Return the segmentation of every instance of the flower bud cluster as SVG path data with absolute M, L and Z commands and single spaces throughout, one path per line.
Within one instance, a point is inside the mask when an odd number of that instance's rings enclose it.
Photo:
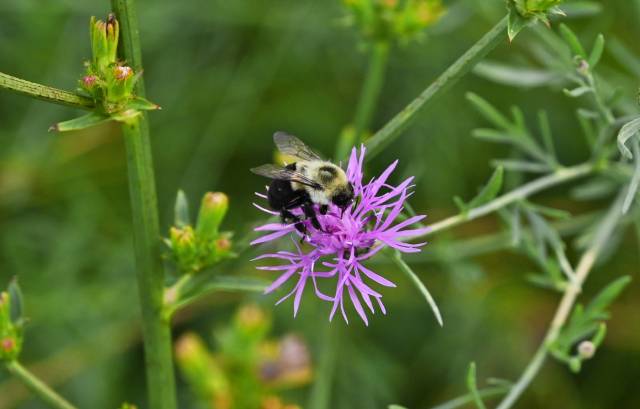
M 135 95 L 134 89 L 141 72 L 136 73 L 133 68 L 117 58 L 117 53 L 119 38 L 119 24 L 114 14 L 109 14 L 107 21 L 98 20 L 93 16 L 90 21 L 90 31 L 92 55 L 92 59 L 86 63 L 87 71 L 79 82 L 81 92 L 88 94 L 95 102 L 100 113 L 110 116 L 114 119 L 121 120 L 136 116 L 142 110 L 157 110 L 159 106 Z
M 207 192 L 203 198 L 201 204 L 196 225 L 176 223 L 176 226 L 171 227 L 169 238 L 166 242 L 171 251 L 171 257 L 181 273 L 196 273 L 206 267 L 210 266 L 233 256 L 231 249 L 232 245 L 230 232 L 220 232 L 220 226 L 228 210 L 228 198 L 224 193 L 216 192 Z
M 366 39 L 375 42 L 389 42 L 395 40 L 406 42 L 419 36 L 422 30 L 438 21 L 445 11 L 440 0 L 342 0 L 349 13 L 349 22 L 359 28 Z

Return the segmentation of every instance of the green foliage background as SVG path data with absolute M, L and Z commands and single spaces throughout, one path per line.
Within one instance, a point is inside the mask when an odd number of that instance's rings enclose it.
M 351 121 L 366 67 L 366 56 L 358 46 L 357 32 L 340 24 L 344 12 L 337 1 L 249 1 L 194 0 L 179 2 L 142 0 L 138 4 L 148 96 L 164 108 L 151 114 L 151 131 L 163 232 L 170 226 L 176 189 L 184 189 L 194 205 L 206 190 L 227 192 L 232 204 L 224 227 L 241 235 L 262 215 L 250 204 L 265 181 L 247 172 L 250 167 L 272 160 L 272 132 L 282 129 L 295 134 L 330 157 L 341 129 Z M 74 116 L 74 111 L 2 92 L 0 101 L 0 284 L 17 274 L 25 293 L 29 324 L 22 358 L 79 407 L 114 408 L 123 400 L 144 403 L 144 385 L 124 153 L 118 127 L 112 124 L 72 134 L 46 133 L 51 123 Z M 449 233 L 433 236 L 422 257 L 410 262 L 438 301 L 446 324 L 440 329 L 416 289 L 389 264 L 377 267 L 398 283 L 397 289 L 382 289 L 389 314 L 373 318 L 368 329 L 354 317 L 349 327 L 339 320 L 328 325 L 329 305 L 309 296 L 303 301 L 301 314 L 293 321 L 290 304 L 273 307 L 276 296 L 223 294 L 210 297 L 176 317 L 175 335 L 192 328 L 209 340 L 212 330 L 226 324 L 241 301 L 253 300 L 275 315 L 274 334 L 296 332 L 309 341 L 316 365 L 329 345 L 335 348 L 331 408 L 383 408 L 393 402 L 412 408 L 426 408 L 466 392 L 465 377 L 469 361 L 476 361 L 479 383 L 491 375 L 515 380 L 535 350 L 558 300 L 556 293 L 534 287 L 524 279 L 535 266 L 509 250 L 461 260 L 443 251 L 452 239 L 487 234 L 498 229 L 498 220 L 489 216 Z M 470 90 L 505 108 L 519 104 L 532 121 L 540 107 L 549 111 L 560 159 L 566 164 L 578 163 L 589 153 L 574 116 L 575 101 L 547 88 L 519 89 L 501 86 L 471 74 L 421 117 L 369 167 L 372 174 L 398 157 L 401 162 L 397 177 L 416 175 L 416 191 L 410 203 L 433 222 L 455 212 L 452 196 L 472 197 L 491 173 L 490 160 L 504 154 L 504 149 L 470 138 L 471 129 L 487 125 L 463 97 Z M 620 275 L 632 274 L 634 281 L 613 306 L 605 344 L 577 376 L 551 359 L 518 406 L 522 408 L 640 408 L 640 334 L 637 237 L 630 234 L 589 280 L 583 293 L 589 296 Z M 11 0 L 0 3 L 0 69 L 16 76 L 71 90 L 83 71 L 81 62 L 90 56 L 87 25 L 90 16 L 107 14 L 108 2 Z M 450 12 L 422 41 L 394 49 L 372 129 L 378 129 L 504 14 L 502 0 L 446 2 Z M 640 1 L 602 0 L 600 14 L 567 21 L 590 45 L 598 31 L 626 42 L 640 59 Z M 0 408 L 41 408 L 16 382 L 0 372 Z M 541 195 L 539 201 L 579 214 L 599 206 L 570 200 L 564 186 Z M 511 46 L 506 40 L 489 58 L 517 61 L 525 45 L 537 38 L 525 30 Z M 287 398 L 306 406 L 310 387 L 287 392 Z M 268 277 L 247 262 L 235 273 Z M 187 387 L 180 386 L 181 407 L 192 407 Z M 637 93 L 638 83 L 620 83 L 627 98 Z M 624 70 L 606 53 L 604 63 Z

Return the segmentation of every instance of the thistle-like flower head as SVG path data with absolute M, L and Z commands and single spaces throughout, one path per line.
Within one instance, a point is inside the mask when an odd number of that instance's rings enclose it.
M 354 147 L 348 163 L 347 176 L 354 189 L 355 203 L 343 210 L 332 204 L 326 215 L 316 214 L 321 228 L 316 230 L 308 220 L 304 221 L 307 232 L 306 237 L 298 232 L 293 224 L 272 223 L 257 227 L 256 231 L 269 233 L 253 241 L 253 245 L 272 241 L 290 234 L 298 235 L 307 243 L 302 247 L 297 240 L 293 240 L 296 251 L 280 251 L 259 256 L 256 260 L 270 259 L 282 261 L 279 265 L 257 267 L 262 270 L 282 272 L 280 276 L 264 291 L 271 293 L 291 280 L 296 282 L 292 290 L 279 300 L 277 304 L 294 295 L 294 317 L 297 313 L 306 284 L 312 281 L 315 293 L 320 299 L 333 303 L 330 321 L 339 307 L 344 318 L 348 322 L 344 300 L 349 299 L 361 319 L 368 325 L 366 308 L 374 314 L 376 303 L 382 312 L 386 313 L 381 294 L 372 287 L 372 283 L 387 287 L 396 287 L 392 281 L 366 267 L 364 263 L 385 247 L 392 248 L 404 253 L 419 252 L 423 243 L 415 244 L 404 242 L 409 238 L 423 234 L 428 230 L 424 227 L 414 228 L 425 216 L 403 217 L 404 203 L 411 194 L 413 177 L 408 178 L 395 187 L 387 182 L 399 161 L 393 163 L 377 177 L 363 183 L 363 168 L 365 149 L 363 145 L 359 153 Z M 320 282 L 330 281 L 335 288 L 333 294 L 326 294 L 322 291 Z M 268 213 L 279 214 L 255 204 L 258 208 Z M 293 210 L 295 214 L 302 215 L 301 210 Z

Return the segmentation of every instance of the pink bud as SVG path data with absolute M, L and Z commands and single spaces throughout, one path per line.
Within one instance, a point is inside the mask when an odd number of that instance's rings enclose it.
M 6 353 L 10 352 L 14 349 L 15 343 L 13 339 L 9 338 L 5 338 L 0 341 L 0 348 L 2 348 Z
M 133 75 L 133 71 L 131 67 L 127 66 L 116 66 L 115 69 L 115 78 L 119 80 L 124 80 L 128 78 L 132 75 Z
M 97 80 L 97 77 L 94 75 L 86 75 L 88 76 L 84 76 L 82 80 L 84 85 L 86 88 L 90 88 L 94 86 Z

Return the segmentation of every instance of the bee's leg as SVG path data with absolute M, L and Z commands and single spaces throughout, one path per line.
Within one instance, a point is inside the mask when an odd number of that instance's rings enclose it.
M 284 224 L 288 224 L 300 222 L 300 218 L 296 216 L 288 210 L 286 209 L 282 209 L 281 212 L 281 219 Z
M 302 221 L 301 218 L 295 215 L 288 210 L 284 209 L 281 212 L 281 216 L 283 223 L 288 224 L 294 224 L 294 226 L 301 234 L 306 235 L 307 231 L 306 227 Z M 304 235 L 303 237 L 302 239 L 304 239 Z
M 301 206 L 303 211 L 305 215 L 311 222 L 314 228 L 318 230 L 322 230 L 314 209 L 312 205 L 308 203 L 306 203 Z
M 325 204 L 323 205 L 321 205 L 319 209 L 320 214 L 325 215 L 327 214 L 329 206 Z

